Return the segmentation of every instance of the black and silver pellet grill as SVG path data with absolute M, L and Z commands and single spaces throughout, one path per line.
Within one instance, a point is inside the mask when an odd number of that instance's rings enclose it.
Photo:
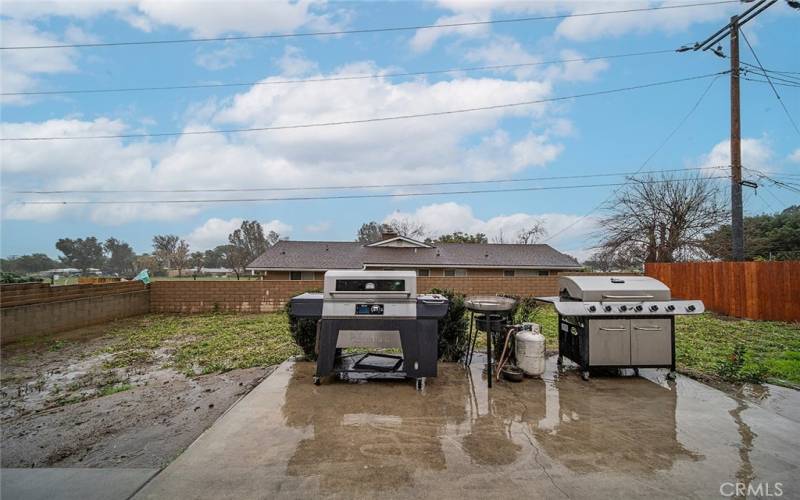
M 323 293 L 306 293 L 291 299 L 291 311 L 294 316 L 318 320 L 318 357 L 314 383 L 319 384 L 322 377 L 337 374 L 344 378 L 415 378 L 418 390 L 424 387 L 425 379 L 437 375 L 438 339 L 438 320 L 447 313 L 449 302 L 446 297 L 436 294 L 417 295 L 415 271 L 330 270 L 325 273 Z M 342 354 L 342 349 L 350 347 L 377 349 L 402 349 L 402 356 L 382 353 Z
M 636 372 L 640 368 L 669 368 L 669 378 L 675 378 L 675 347 L 674 316 L 685 314 L 701 314 L 705 309 L 701 300 L 671 300 L 671 290 L 663 283 L 653 278 L 642 276 L 561 276 L 558 281 L 559 297 L 540 297 L 539 300 L 553 303 L 559 315 L 559 365 L 565 357 L 579 364 L 584 381 L 588 379 L 590 368 L 633 368 Z

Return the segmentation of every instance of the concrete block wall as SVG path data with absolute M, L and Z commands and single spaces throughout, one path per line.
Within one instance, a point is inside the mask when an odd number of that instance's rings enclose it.
M 306 291 L 322 291 L 322 280 L 280 280 L 246 281 L 231 280 L 227 281 L 195 281 L 155 281 L 151 283 L 151 313 L 197 313 L 218 311 L 223 312 L 238 312 L 249 313 L 272 312 L 281 310 L 290 298 Z
M 198 313 L 215 311 L 252 313 L 281 311 L 288 300 L 301 293 L 308 291 L 322 291 L 323 280 L 284 280 L 240 281 L 154 281 L 150 287 L 151 312 L 160 313 Z M 508 294 L 528 297 L 532 296 L 553 295 L 557 293 L 557 276 L 507 277 L 418 277 L 418 292 L 423 293 L 435 289 L 448 289 L 468 295 L 485 295 Z
M 98 324 L 125 317 L 148 313 L 150 309 L 150 292 L 143 285 L 136 290 L 111 294 L 93 295 L 89 294 L 81 298 L 57 301 L 48 301 L 17 306 L 3 307 L 0 311 L 0 343 L 4 345 L 19 340 L 49 335 L 55 333 Z

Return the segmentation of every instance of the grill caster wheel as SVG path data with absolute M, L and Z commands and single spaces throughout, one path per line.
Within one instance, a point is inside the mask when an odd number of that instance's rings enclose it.
M 667 375 L 667 379 L 671 380 L 675 380 L 677 377 L 677 373 L 674 371 L 670 371 Z
M 420 391 L 424 390 L 426 383 L 426 379 L 424 378 L 417 378 L 416 381 L 416 391 Z
M 582 371 L 581 373 L 581 377 L 584 381 L 588 381 L 590 376 L 589 371 Z
M 320 377 L 315 377 L 317 376 L 313 377 L 313 381 L 314 385 L 320 386 L 319 385 L 321 384 L 321 380 Z
M 633 368 L 634 374 L 634 375 L 638 377 L 639 376 L 640 376 L 639 368 Z

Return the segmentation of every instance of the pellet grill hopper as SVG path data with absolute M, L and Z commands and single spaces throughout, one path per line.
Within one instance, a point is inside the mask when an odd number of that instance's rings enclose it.
M 323 293 L 306 293 L 293 298 L 290 305 L 292 315 L 303 318 L 318 319 L 318 357 L 314 383 L 319 384 L 322 377 L 337 374 L 344 378 L 414 378 L 418 389 L 423 389 L 426 378 L 437 376 L 438 340 L 438 320 L 447 313 L 450 300 L 439 294 L 417 294 L 415 271 L 330 270 L 325 273 Z M 342 349 L 350 347 L 377 349 L 401 348 L 403 355 L 372 353 L 343 354 Z
M 583 380 L 588 380 L 590 368 L 632 368 L 638 372 L 638 368 L 669 368 L 669 378 L 675 378 L 675 346 L 674 317 L 681 314 L 701 314 L 705 309 L 701 300 L 671 300 L 671 290 L 663 283 L 653 278 L 642 276 L 561 276 L 558 281 L 559 296 L 555 297 L 537 297 L 540 300 L 553 303 L 559 315 L 559 365 L 565 357 L 580 365 Z

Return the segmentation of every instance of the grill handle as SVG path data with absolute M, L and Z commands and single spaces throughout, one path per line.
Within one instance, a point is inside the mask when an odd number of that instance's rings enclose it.
M 653 327 L 634 327 L 634 330 L 645 331 L 661 331 L 661 327 L 655 326 L 651 326 Z
M 623 295 L 607 294 L 603 294 L 602 297 L 608 299 L 630 300 L 641 299 L 652 299 L 655 297 L 652 295 Z
M 627 331 L 627 328 L 621 327 L 600 327 L 599 330 L 602 331 L 615 331 L 613 332 L 620 331 Z

